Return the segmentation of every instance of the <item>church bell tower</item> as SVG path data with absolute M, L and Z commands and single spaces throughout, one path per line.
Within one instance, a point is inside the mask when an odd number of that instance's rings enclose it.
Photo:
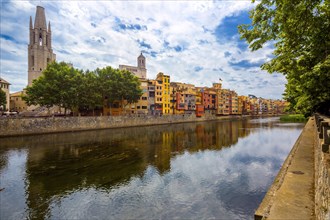
M 56 60 L 56 56 L 53 52 L 52 48 L 51 29 L 50 21 L 48 24 L 48 29 L 47 26 L 45 12 L 44 8 L 40 6 L 37 6 L 34 24 L 34 27 L 32 24 L 32 18 L 30 15 L 30 21 L 29 30 L 30 36 L 28 48 L 28 85 L 31 86 L 34 79 L 38 78 L 41 74 L 44 69 L 46 69 L 48 63 L 52 62 L 52 61 Z

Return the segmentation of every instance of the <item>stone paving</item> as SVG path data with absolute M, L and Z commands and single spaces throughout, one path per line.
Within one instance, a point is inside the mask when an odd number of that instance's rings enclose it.
M 314 148 L 316 136 L 314 118 L 310 118 L 294 146 L 275 180 L 255 214 L 255 219 L 315 219 L 314 210 L 315 205 L 314 200 Z

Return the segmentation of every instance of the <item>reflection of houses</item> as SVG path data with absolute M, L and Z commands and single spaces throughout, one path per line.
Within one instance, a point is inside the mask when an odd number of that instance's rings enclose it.
M 3 149 L 21 148 L 23 146 L 32 146 L 26 155 L 26 195 L 28 210 L 28 218 L 35 219 L 44 219 L 50 216 L 54 203 L 54 198 L 64 198 L 75 192 L 84 192 L 87 188 L 109 192 L 115 187 L 129 185 L 131 179 L 142 178 L 147 168 L 153 165 L 162 175 L 170 170 L 172 158 L 187 151 L 191 153 L 207 150 L 220 150 L 225 147 L 229 147 L 237 143 L 240 137 L 247 136 L 250 131 L 247 121 L 226 121 L 210 123 L 188 123 L 172 125 L 146 127 L 142 129 L 138 127 L 134 128 L 118 129 L 73 133 L 51 134 L 37 138 L 33 136 L 22 137 L 13 142 L 11 138 L 5 138 L 1 140 Z

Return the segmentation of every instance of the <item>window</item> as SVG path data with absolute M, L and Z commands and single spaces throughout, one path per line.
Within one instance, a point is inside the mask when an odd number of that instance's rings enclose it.
M 142 109 L 147 109 L 147 106 L 142 106 Z
M 147 97 L 142 97 L 142 100 L 147 100 Z
M 42 46 L 42 34 L 40 32 L 39 37 L 39 46 Z

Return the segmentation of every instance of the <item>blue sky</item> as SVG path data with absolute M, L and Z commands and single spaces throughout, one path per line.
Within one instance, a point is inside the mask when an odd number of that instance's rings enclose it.
M 147 59 L 148 78 L 153 79 L 160 72 L 171 75 L 171 81 L 176 81 L 194 84 L 198 86 L 210 86 L 221 78 L 224 88 L 235 90 L 238 94 L 243 95 L 253 94 L 259 97 L 278 99 L 282 97 L 286 81 L 284 76 L 277 74 L 271 75 L 260 69 L 260 65 L 271 58 L 273 49 L 271 44 L 265 45 L 263 49 L 252 53 L 245 42 L 239 39 L 237 24 L 250 23 L 248 11 L 255 6 L 249 1 L 5 1 L 1 1 L 1 7 L 0 44 L 1 42 L 0 76 L 11 83 L 11 92 L 22 90 L 27 84 L 27 50 L 29 31 L 29 17 L 35 18 L 36 4 L 45 7 L 47 23 L 51 22 L 53 40 L 52 45 L 58 61 L 72 62 L 75 68 L 88 70 L 110 66 L 117 68 L 121 64 L 136 65 L 137 56 L 142 51 Z

